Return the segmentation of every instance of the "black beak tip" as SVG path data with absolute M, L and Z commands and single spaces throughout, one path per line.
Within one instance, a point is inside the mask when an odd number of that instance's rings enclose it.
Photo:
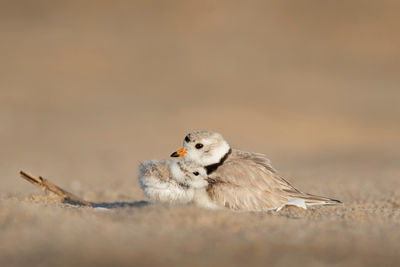
M 211 178 L 207 178 L 208 183 L 211 184 L 216 184 L 216 180 L 215 180 Z
M 170 156 L 171 157 L 179 157 L 179 154 L 177 152 L 173 152 Z

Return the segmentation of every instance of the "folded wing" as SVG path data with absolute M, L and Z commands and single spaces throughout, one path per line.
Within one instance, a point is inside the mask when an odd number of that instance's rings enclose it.
M 219 205 L 236 210 L 261 211 L 275 209 L 293 199 L 303 199 L 307 205 L 331 205 L 340 204 L 340 201 L 324 197 L 304 193 L 292 186 L 289 182 L 279 175 L 271 165 L 269 160 L 262 154 L 240 151 L 236 150 L 231 157 L 210 176 L 217 182 L 209 186 L 208 191 L 211 199 Z

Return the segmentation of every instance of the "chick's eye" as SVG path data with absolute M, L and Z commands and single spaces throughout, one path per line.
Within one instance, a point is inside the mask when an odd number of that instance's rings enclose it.
M 192 173 L 196 176 L 200 175 L 199 174 L 199 172 L 198 173 L 197 171 Z
M 198 143 L 195 145 L 196 149 L 200 149 L 203 148 L 204 145 L 200 143 Z

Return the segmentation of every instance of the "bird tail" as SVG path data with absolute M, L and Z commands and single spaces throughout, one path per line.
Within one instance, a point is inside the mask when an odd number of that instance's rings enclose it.
M 343 204 L 343 202 L 339 200 L 326 197 L 319 196 L 306 193 L 304 193 L 300 198 L 304 199 L 306 203 L 307 206 L 332 205 L 339 205 Z

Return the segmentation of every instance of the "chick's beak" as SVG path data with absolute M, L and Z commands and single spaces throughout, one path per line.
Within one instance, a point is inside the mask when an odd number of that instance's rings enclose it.
M 211 178 L 206 178 L 205 180 L 210 184 L 216 184 L 216 180 L 215 180 Z
M 173 157 L 181 157 L 185 155 L 187 152 L 183 149 L 185 148 L 182 148 L 178 150 L 179 151 L 174 152 L 169 156 Z

